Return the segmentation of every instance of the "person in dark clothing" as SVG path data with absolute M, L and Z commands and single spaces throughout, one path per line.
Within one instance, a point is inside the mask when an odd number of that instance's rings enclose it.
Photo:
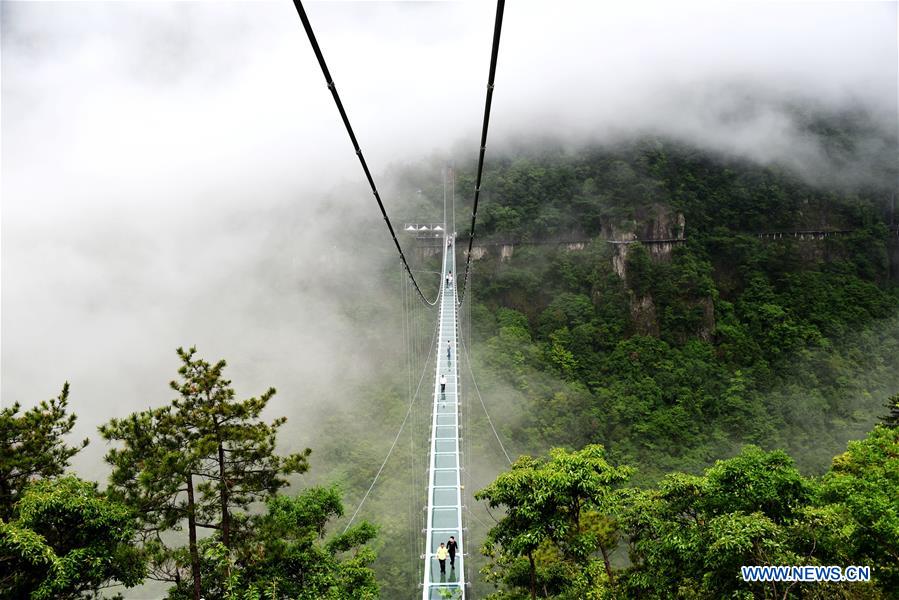
M 451 359 L 451 343 L 448 339 L 447 344 L 447 361 L 449 362 Z
M 455 558 L 458 546 L 457 542 L 455 540 L 454 536 L 450 536 L 450 537 L 446 545 L 450 561 L 451 570 L 454 569 Z

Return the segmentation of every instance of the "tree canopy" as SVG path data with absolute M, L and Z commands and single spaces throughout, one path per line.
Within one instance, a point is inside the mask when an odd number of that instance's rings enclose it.
M 10 519 L 14 514 L 14 507 L 25 487 L 35 479 L 55 477 L 62 474 L 68 466 L 69 459 L 89 443 L 86 438 L 80 445 L 68 446 L 63 438 L 75 425 L 76 415 L 68 413 L 69 384 L 65 383 L 59 396 L 47 401 L 41 401 L 37 406 L 23 412 L 18 402 L 7 408 L 0 409 L 0 519 Z
M 0 592 L 0 598 L 46 600 L 82 598 L 84 593 L 94 592 L 108 585 L 119 584 L 132 587 L 143 580 L 145 569 L 143 557 L 131 543 L 136 524 L 133 513 L 125 506 L 108 498 L 96 490 L 96 485 L 71 476 L 38 481 L 26 489 L 17 505 L 17 517 L 9 522 L 0 521 Z
M 891 598 L 897 589 L 899 537 L 899 431 L 878 425 L 864 440 L 850 442 L 847 452 L 834 458 L 832 467 L 822 478 L 804 477 L 784 451 L 767 451 L 748 445 L 735 457 L 718 461 L 699 475 L 669 473 L 655 486 L 640 488 L 622 487 L 630 468 L 609 465 L 596 445 L 575 453 L 554 449 L 548 462 L 524 456 L 477 495 L 494 507 L 505 506 L 505 514 L 490 532 L 483 551 L 491 560 L 486 572 L 497 587 L 495 600 L 529 597 L 570 598 L 838 598 Z M 750 582 L 742 579 L 741 566 L 870 566 L 871 583 Z M 624 541 L 629 559 L 613 567 L 607 557 Z M 602 461 L 585 480 L 583 467 L 598 459 Z M 603 574 L 597 554 L 603 557 L 607 571 Z M 594 529 L 582 522 L 590 515 Z M 585 452 L 596 458 L 584 463 Z
M 150 560 L 149 577 L 171 583 L 170 598 L 232 597 L 241 598 L 265 591 L 267 597 L 350 597 L 357 591 L 367 596 L 378 593 L 368 566 L 374 556 L 364 545 L 374 537 L 374 529 L 364 523 L 322 547 L 307 533 L 311 530 L 320 538 L 329 519 L 343 514 L 338 491 L 311 489 L 292 499 L 279 495 L 291 476 L 307 471 L 310 450 L 284 455 L 277 453 L 277 432 L 287 419 L 264 420 L 261 415 L 276 392 L 272 387 L 259 396 L 237 401 L 230 381 L 224 378 L 225 361 L 210 363 L 196 356 L 196 349 L 178 349 L 180 379 L 171 382 L 171 388 L 179 394 L 170 404 L 114 419 L 99 429 L 106 440 L 116 443 L 105 456 L 112 469 L 109 492 L 140 515 L 140 529 L 136 538 Z M 187 546 L 173 544 L 171 532 L 179 532 L 184 526 L 187 531 Z M 268 514 L 259 517 L 252 509 L 257 502 L 268 506 Z M 354 556 L 344 562 L 337 555 L 353 548 Z M 208 530 L 212 535 L 201 539 L 200 530 Z

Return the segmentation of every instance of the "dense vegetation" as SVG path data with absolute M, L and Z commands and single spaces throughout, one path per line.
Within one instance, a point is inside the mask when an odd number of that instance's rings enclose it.
M 75 416 L 67 413 L 68 384 L 59 397 L 20 414 L 19 404 L 0 411 L 0 487 L 4 492 L 0 506 L 0 598 L 63 599 L 89 597 L 114 584 L 132 587 L 148 579 L 171 583 L 167 598 L 247 600 L 265 598 L 353 599 L 379 596 L 371 565 L 375 555 L 367 545 L 376 535 L 376 528 L 364 521 L 326 539 L 328 524 L 343 514 L 341 495 L 335 487 L 308 487 L 291 496 L 279 492 L 287 483 L 286 475 L 307 471 L 309 451 L 283 457 L 275 452 L 277 431 L 285 419 L 267 423 L 259 417 L 275 391 L 271 388 L 259 397 L 238 401 L 223 374 L 225 361 L 212 364 L 196 357 L 196 350 L 180 350 L 180 379 L 170 383 L 178 397 L 167 405 L 112 420 L 101 428 L 102 437 L 114 443 L 106 457 L 112 468 L 108 489 L 100 493 L 97 484 L 62 475 L 78 447 L 67 447 L 61 437 L 73 427 Z M 179 533 L 186 527 L 187 539 Z
M 500 587 L 493 599 L 554 598 L 893 598 L 899 589 L 899 430 L 878 425 L 864 440 L 851 442 L 847 451 L 834 459 L 831 469 L 821 478 L 803 477 L 783 451 L 766 452 L 748 445 L 735 457 L 717 462 L 699 475 L 671 472 L 655 486 L 643 489 L 619 487 L 631 472 L 628 467 L 610 465 L 601 446 L 588 446 L 576 452 L 555 449 L 547 461 L 523 456 L 478 495 L 494 507 L 505 507 L 506 515 L 489 533 L 485 550 L 492 560 L 484 573 Z M 749 565 L 870 566 L 870 582 L 746 582 L 740 568 Z M 608 554 L 626 542 L 630 564 L 623 568 L 613 568 Z

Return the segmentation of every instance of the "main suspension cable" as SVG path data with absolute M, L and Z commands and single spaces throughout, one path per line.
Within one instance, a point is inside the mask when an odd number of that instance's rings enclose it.
M 429 301 L 424 295 L 413 275 L 410 267 L 393 228 L 370 171 L 350 123 L 347 115 L 310 23 L 303 6 L 302 0 L 294 0 L 295 6 L 313 49 L 321 69 L 344 124 L 353 146 L 380 210 L 406 271 L 422 301 L 431 306 L 436 305 L 439 298 L 439 292 L 433 301 Z M 496 49 L 494 47 L 494 64 Z M 486 133 L 486 120 L 485 122 L 485 135 Z
M 467 257 L 465 272 L 459 292 L 458 304 L 462 303 L 464 299 L 465 289 L 468 279 L 471 261 L 475 227 L 486 147 L 486 143 L 497 61 L 504 8 L 504 0 L 497 0 L 497 8 L 489 73 L 480 147 L 472 214 Z

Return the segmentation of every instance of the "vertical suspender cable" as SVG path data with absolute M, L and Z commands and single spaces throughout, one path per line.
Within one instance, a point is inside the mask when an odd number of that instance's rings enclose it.
M 466 340 L 470 347 L 472 343 L 471 331 L 472 317 L 472 308 L 474 299 L 473 294 L 473 270 L 470 275 L 471 279 L 471 285 L 470 289 L 471 291 L 471 296 L 467 305 L 467 331 Z
M 417 454 L 415 446 L 416 432 L 414 431 L 415 413 L 416 407 L 414 399 L 414 374 L 412 362 L 411 321 L 409 317 L 412 300 L 410 292 L 410 283 L 404 272 L 400 276 L 402 282 L 404 298 L 404 327 L 408 381 L 408 394 L 409 402 L 413 409 L 412 421 L 413 426 L 410 430 L 410 493 L 409 516 L 410 522 L 410 567 L 414 571 L 418 563 L 418 559 L 414 545 L 415 525 L 417 521 L 417 516 L 415 511 L 414 492 L 418 484 L 415 475 L 417 460 Z
M 408 365 L 408 346 L 407 348 L 408 338 L 406 328 L 406 279 L 403 272 L 400 275 L 400 283 L 403 305 L 403 333 L 404 339 L 403 344 L 404 362 L 406 367 L 406 394 L 411 401 L 411 389 Z M 409 462 L 409 468 L 412 469 L 414 462 L 414 450 L 410 445 Z M 408 507 L 408 518 L 411 525 L 413 516 L 411 502 Z M 414 482 L 410 481 L 410 490 L 414 488 Z M 414 558 L 413 556 L 410 551 L 410 558 Z M 409 540 L 411 543 L 411 536 Z

